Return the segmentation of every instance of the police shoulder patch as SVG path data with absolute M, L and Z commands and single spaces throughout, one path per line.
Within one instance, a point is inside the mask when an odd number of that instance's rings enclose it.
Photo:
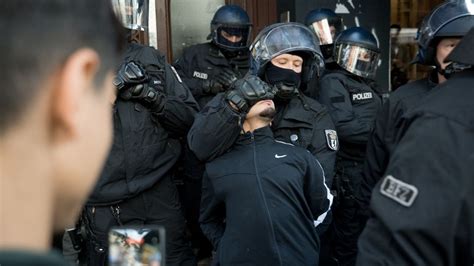
M 406 207 L 410 207 L 412 205 L 418 194 L 418 189 L 414 186 L 397 179 L 390 175 L 387 175 L 384 179 L 381 185 L 380 189 L 380 193 L 385 196 L 389 198 Z
M 339 149 L 339 145 L 337 133 L 335 130 L 327 129 L 325 130 L 325 134 L 327 142 L 328 147 L 332 150 L 336 151 Z

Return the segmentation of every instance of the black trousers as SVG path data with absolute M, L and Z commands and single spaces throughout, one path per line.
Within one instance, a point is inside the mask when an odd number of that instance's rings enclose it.
M 180 193 L 181 202 L 183 206 L 188 230 L 189 230 L 193 248 L 197 249 L 197 254 L 196 254 L 198 261 L 207 257 L 211 257 L 213 248 L 211 243 L 209 241 L 205 236 L 202 231 L 199 224 L 200 206 L 201 195 L 202 179 L 188 179 L 181 185 L 177 187 Z
M 176 185 L 172 181 L 170 177 L 166 177 L 160 181 L 150 189 L 133 198 L 125 200 L 115 205 L 109 206 L 87 206 L 84 211 L 84 215 L 87 220 L 88 236 L 86 242 L 87 249 L 88 265 L 106 265 L 108 253 L 108 232 L 111 227 L 123 225 L 143 226 L 148 225 L 159 225 L 164 226 L 166 233 L 166 265 L 170 266 L 177 265 L 197 265 L 191 249 L 189 241 L 186 239 L 185 222 L 179 201 Z
M 340 187 L 335 189 L 338 191 L 337 205 L 333 208 L 333 221 L 327 233 L 325 241 L 321 244 L 329 245 L 331 260 L 333 263 L 327 265 L 351 266 L 355 265 L 357 253 L 357 242 L 365 224 L 365 220 L 362 215 L 363 211 L 359 207 L 355 199 L 354 194 L 361 182 L 363 173 L 363 164 L 358 162 L 350 161 L 339 161 L 336 165 L 336 177 L 337 181 L 335 185 Z

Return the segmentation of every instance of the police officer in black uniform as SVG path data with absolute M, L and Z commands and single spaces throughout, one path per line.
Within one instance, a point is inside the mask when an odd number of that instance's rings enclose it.
M 320 72 L 323 61 L 315 35 L 304 25 L 297 23 L 281 23 L 269 26 L 260 32 L 251 47 L 251 73 L 258 76 L 277 90 L 275 100 L 277 113 L 271 127 L 276 139 L 307 148 L 321 163 L 324 170 L 328 186 L 331 185 L 336 152 L 338 148 L 338 141 L 334 125 L 325 107 L 314 100 L 300 93 L 300 84 L 305 83 Z M 218 94 L 197 116 L 188 136 L 188 142 L 191 149 L 201 161 L 209 161 L 226 152 L 233 144 L 240 134 L 242 124 L 246 111 L 239 108 L 239 104 L 231 93 Z M 293 58 L 297 56 L 301 59 L 297 62 L 291 61 L 287 58 L 274 63 L 289 65 L 285 67 L 279 67 L 275 65 L 271 61 L 281 55 Z M 300 68 L 299 72 L 294 72 L 295 63 Z
M 451 77 L 428 95 L 414 108 L 410 110 L 404 115 L 396 148 L 391 155 L 385 176 L 376 186 L 372 193 L 371 207 L 375 215 L 368 220 L 366 227 L 360 238 L 357 265 L 472 265 L 474 261 L 474 181 L 472 167 L 474 160 L 474 106 L 471 101 L 474 97 L 474 68 L 474 32 L 472 28 L 446 59 L 453 62 L 446 70 L 452 73 Z
M 243 76 L 248 72 L 249 66 L 249 51 L 251 23 L 248 14 L 240 7 L 236 5 L 225 5 L 217 10 L 211 22 L 211 31 L 209 37 L 211 42 L 194 45 L 184 49 L 182 57 L 175 62 L 174 66 L 184 81 L 189 87 L 201 107 L 205 105 L 218 93 L 228 90 L 230 85 L 238 78 Z
M 334 50 L 333 47 L 334 42 L 339 33 L 342 31 L 344 26 L 342 18 L 333 11 L 329 9 L 325 8 L 318 8 L 308 12 L 305 18 L 305 23 L 308 27 L 314 31 L 318 38 L 322 53 L 325 59 L 326 69 L 332 68 L 335 64 L 330 64 L 328 68 L 328 64 L 334 62 L 333 53 Z
M 384 103 L 382 110 L 377 116 L 374 131 L 367 145 L 367 155 L 364 167 L 364 178 L 357 196 L 361 208 L 368 211 L 372 190 L 375 185 L 385 173 L 391 153 L 395 147 L 395 139 L 399 131 L 401 117 L 410 109 L 417 106 L 422 98 L 426 95 L 439 83 L 446 81 L 445 68 L 448 64 L 443 62 L 446 57 L 470 28 L 474 26 L 474 15 L 470 13 L 464 2 L 446 2 L 434 8 L 431 13 L 427 15 L 419 29 L 418 42 L 419 49 L 417 59 L 418 63 L 435 67 L 428 77 L 409 83 L 397 89 Z
M 195 265 L 194 256 L 185 236 L 185 222 L 180 205 L 176 186 L 172 183 L 171 170 L 180 156 L 181 146 L 178 138 L 186 135 L 199 108 L 191 93 L 178 76 L 166 62 L 164 56 L 153 48 L 133 43 L 130 43 L 123 57 L 123 61 L 114 82 L 118 90 L 118 95 L 113 107 L 114 117 L 114 135 L 113 146 L 97 184 L 89 198 L 84 211 L 83 220 L 88 233 L 87 244 L 88 265 L 104 265 L 107 257 L 107 234 L 111 226 L 128 225 L 163 225 L 166 231 L 166 257 L 167 265 Z
M 331 256 L 342 265 L 351 265 L 355 264 L 357 238 L 362 229 L 359 223 L 358 210 L 354 197 L 354 193 L 360 184 L 362 177 L 363 164 L 365 157 L 366 145 L 374 124 L 375 116 L 381 105 L 381 100 L 375 92 L 369 85 L 370 80 L 374 78 L 379 61 L 379 51 L 376 39 L 371 33 L 360 27 L 352 27 L 340 33 L 335 42 L 334 56 L 338 69 L 329 71 L 321 78 L 320 87 L 320 102 L 326 105 L 336 126 L 340 141 L 340 149 L 337 155 L 336 169 L 334 187 L 337 192 L 336 203 L 338 204 L 333 210 L 333 225 L 331 229 Z
M 305 18 L 305 25 L 309 27 L 317 35 L 325 63 L 325 71 L 331 71 L 337 68 L 337 64 L 334 63 L 333 53 L 334 41 L 343 28 L 344 27 L 342 18 L 333 11 L 326 8 L 318 8 L 308 12 Z M 319 91 L 318 87 L 319 79 L 312 79 L 303 90 L 306 95 L 314 99 L 319 98 Z

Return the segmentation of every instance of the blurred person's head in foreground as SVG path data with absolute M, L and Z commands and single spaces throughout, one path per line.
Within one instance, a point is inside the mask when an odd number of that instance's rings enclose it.
M 51 234 L 73 224 L 104 163 L 111 141 L 112 123 L 111 119 L 114 94 L 113 75 L 121 50 L 121 30 L 108 1 L 83 0 L 79 1 L 51 0 L 1 0 L 0 5 L 0 29 L 4 37 L 0 42 L 0 140 L 0 193 L 2 207 L 0 211 L 0 250 L 14 249 L 44 251 L 49 248 Z

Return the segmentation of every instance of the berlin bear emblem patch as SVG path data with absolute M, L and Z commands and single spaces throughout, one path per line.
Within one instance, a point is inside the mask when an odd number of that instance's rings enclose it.
M 336 151 L 339 149 L 339 145 L 337 133 L 335 130 L 326 129 L 328 130 L 325 130 L 325 134 L 327 142 L 328 147 L 332 150 Z

